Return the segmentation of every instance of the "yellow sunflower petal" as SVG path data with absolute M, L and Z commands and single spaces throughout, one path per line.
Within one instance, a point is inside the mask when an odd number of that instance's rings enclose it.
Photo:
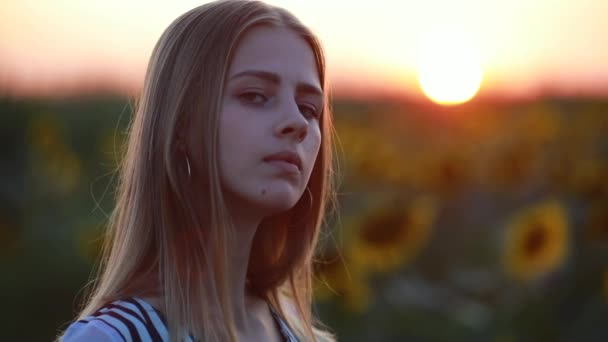
M 568 224 L 567 215 L 564 208 L 557 201 L 548 201 L 525 210 L 514 217 L 508 226 L 503 256 L 506 270 L 513 278 L 522 281 L 530 281 L 554 270 L 563 263 L 567 255 L 568 249 Z

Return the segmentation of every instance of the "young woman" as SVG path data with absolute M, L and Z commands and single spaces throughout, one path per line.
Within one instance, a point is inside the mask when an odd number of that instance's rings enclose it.
M 326 86 L 324 56 L 316 37 L 292 15 L 283 9 L 255 1 L 220 1 L 198 7 L 177 18 L 163 34 L 153 51 L 143 89 L 130 129 L 130 134 L 121 170 L 115 210 L 112 215 L 99 275 L 78 317 L 61 337 L 61 341 L 330 341 L 334 337 L 319 328 L 311 312 L 311 262 L 326 208 L 333 201 L 331 137 L 333 133 Z

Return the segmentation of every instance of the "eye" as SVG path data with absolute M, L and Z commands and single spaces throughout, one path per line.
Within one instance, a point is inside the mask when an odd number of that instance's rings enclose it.
M 298 107 L 301 113 L 306 117 L 310 119 L 317 119 L 319 118 L 319 114 L 315 106 L 309 105 L 299 105 Z
M 259 105 L 264 104 L 267 100 L 268 102 L 268 98 L 259 92 L 249 91 L 248 92 L 242 93 L 238 96 L 239 99 L 246 103 Z

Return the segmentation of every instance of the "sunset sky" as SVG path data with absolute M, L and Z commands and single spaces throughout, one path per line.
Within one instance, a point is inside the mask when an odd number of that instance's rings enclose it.
M 543 90 L 569 94 L 608 95 L 608 0 L 522 0 L 500 1 L 484 0 L 366 1 L 274 0 L 269 2 L 289 9 L 318 34 L 325 46 L 331 80 L 337 93 L 349 91 L 361 95 L 383 92 L 416 96 L 422 94 L 416 78 L 422 64 L 439 59 L 458 53 L 459 46 L 467 46 L 483 70 L 483 79 L 480 93 L 526 96 Z M 120 0 L 92 1 L 66 0 L 5 0 L 0 3 L 0 92 L 18 95 L 39 93 L 46 94 L 77 89 L 83 83 L 103 82 L 123 90 L 140 88 L 151 49 L 164 29 L 180 14 L 202 3 L 198 1 Z

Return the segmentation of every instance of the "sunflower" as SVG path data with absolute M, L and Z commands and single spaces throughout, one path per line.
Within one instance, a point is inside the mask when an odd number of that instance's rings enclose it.
M 431 234 L 432 224 L 436 215 L 437 205 L 435 201 L 428 197 L 419 197 L 404 207 L 398 203 L 392 206 L 383 206 L 371 212 L 361 223 L 347 253 L 356 264 L 370 271 L 390 272 L 412 261 L 415 257 L 426 244 Z
M 520 281 L 530 281 L 556 269 L 565 260 L 568 249 L 568 223 L 565 209 L 556 201 L 548 201 L 527 209 L 520 213 L 516 214 L 507 227 L 506 237 L 503 256 L 506 270 L 512 277 Z
M 369 304 L 370 293 L 367 280 L 360 267 L 344 259 L 338 250 L 334 249 L 330 249 L 315 260 L 314 268 L 315 272 L 314 283 L 314 292 L 316 300 L 325 300 L 335 296 L 340 298 L 348 309 L 354 312 L 361 313 L 365 311 Z

